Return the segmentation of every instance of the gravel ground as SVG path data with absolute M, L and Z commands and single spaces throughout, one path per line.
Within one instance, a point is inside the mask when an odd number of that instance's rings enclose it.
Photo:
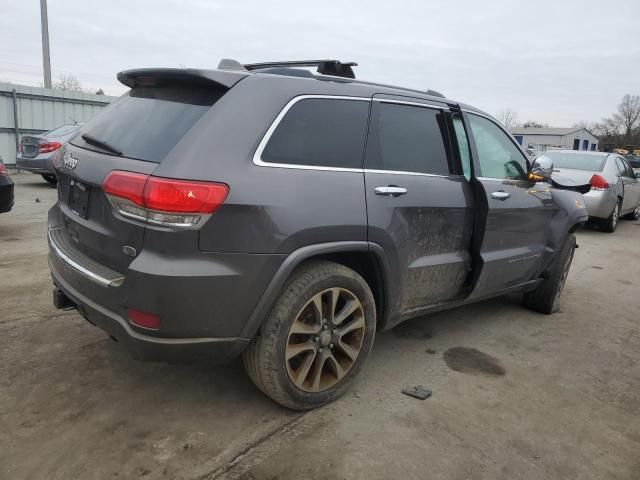
M 134 361 L 113 341 L 74 312 L 59 312 L 52 307 L 45 235 L 46 211 L 57 195 L 39 176 L 15 175 L 17 199 L 13 212 L 0 216 L 0 479 L 138 478 L 161 479 L 356 479 L 423 478 L 438 479 L 640 479 L 640 274 L 640 222 L 622 221 L 614 235 L 586 229 L 578 233 L 578 249 L 563 297 L 561 312 L 549 317 L 524 310 L 517 294 L 409 321 L 377 337 L 369 362 L 352 392 L 329 407 L 303 414 L 290 412 L 272 403 L 251 385 L 238 361 L 223 366 L 154 364 Z M 421 384 L 433 388 L 433 396 L 424 402 L 400 394 L 402 387 Z

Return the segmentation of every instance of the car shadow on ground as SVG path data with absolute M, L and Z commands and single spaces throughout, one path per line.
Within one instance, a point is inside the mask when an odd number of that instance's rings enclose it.
M 278 406 L 262 394 L 252 383 L 244 371 L 241 358 L 237 358 L 226 364 L 214 364 L 203 362 L 185 364 L 148 363 L 135 360 L 116 342 L 105 340 L 90 345 L 83 351 L 90 356 L 83 359 L 81 354 L 77 360 L 86 367 L 77 371 L 79 375 L 86 376 L 81 382 L 93 375 L 93 368 L 106 369 L 105 374 L 117 376 L 123 384 L 135 385 L 140 394 L 177 405 L 199 397 L 207 397 L 207 403 L 239 407 L 260 404 L 269 411 L 286 414 L 291 412 Z M 487 331 L 500 328 L 511 311 L 529 314 L 521 305 L 521 295 L 513 294 L 507 296 L 483 301 L 478 303 L 405 321 L 392 329 L 378 335 L 368 362 L 369 368 L 373 368 L 390 350 L 405 349 L 408 341 L 428 347 L 437 339 L 438 351 L 432 351 L 439 355 L 443 353 L 442 345 L 454 346 L 459 332 L 470 328 Z M 67 370 L 70 366 L 53 366 L 57 370 Z M 362 381 L 367 382 L 366 374 Z
M 44 386 L 53 382 L 65 392 L 62 410 L 75 411 L 78 415 L 90 405 L 98 411 L 113 403 L 119 404 L 125 399 L 135 398 L 140 406 L 150 403 L 172 411 L 186 408 L 210 410 L 242 412 L 246 410 L 260 411 L 269 416 L 275 415 L 290 416 L 291 412 L 273 403 L 255 387 L 246 375 L 240 357 L 226 364 L 214 364 L 203 362 L 187 364 L 176 364 L 141 362 L 132 358 L 118 342 L 112 341 L 96 328 L 85 322 L 76 315 L 66 315 L 62 318 L 51 318 L 51 322 L 72 322 L 71 330 L 63 341 L 68 341 L 68 346 L 60 345 L 64 353 L 50 356 L 46 364 L 38 368 L 40 378 L 32 382 Z M 511 295 L 406 321 L 389 331 L 379 334 L 368 361 L 368 368 L 374 369 L 391 351 L 407 349 L 408 341 L 426 351 L 437 341 L 437 355 L 444 353 L 443 346 L 456 346 L 458 332 L 472 328 L 489 331 L 504 323 L 505 312 L 522 309 L 519 295 Z M 85 337 L 78 347 L 77 336 Z M 15 388 L 21 383 L 17 373 Z M 367 383 L 366 374 L 360 381 Z M 436 357 L 426 356 L 426 362 Z
M 17 188 L 30 187 L 47 190 L 58 188 L 56 184 L 52 184 L 46 181 L 39 176 L 33 175 L 33 179 L 26 179 L 22 180 Z M 28 175 L 26 174 L 18 174 L 21 175 Z

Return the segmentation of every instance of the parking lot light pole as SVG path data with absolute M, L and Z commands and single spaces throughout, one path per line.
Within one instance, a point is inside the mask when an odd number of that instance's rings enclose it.
M 44 80 L 44 84 L 45 88 L 52 88 L 51 72 L 50 59 L 49 40 L 48 25 L 47 4 L 46 0 L 40 0 L 41 14 L 41 29 L 43 62 Z

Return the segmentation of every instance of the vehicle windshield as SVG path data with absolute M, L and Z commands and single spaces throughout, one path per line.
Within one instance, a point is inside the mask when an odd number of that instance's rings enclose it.
M 560 168 L 575 169 L 591 171 L 601 171 L 603 168 L 607 157 L 604 155 L 599 155 L 575 153 L 563 152 L 545 152 L 545 155 L 552 159 L 554 168 Z
M 72 133 L 82 126 L 82 124 L 66 124 L 56 128 L 45 133 L 45 135 L 50 136 L 63 136 L 68 135 Z

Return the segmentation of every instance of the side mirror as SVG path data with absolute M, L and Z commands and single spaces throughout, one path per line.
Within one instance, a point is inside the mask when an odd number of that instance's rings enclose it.
M 553 162 L 551 158 L 543 154 L 537 157 L 531 167 L 531 169 L 528 174 L 528 178 L 530 181 L 539 182 L 550 180 L 553 173 Z

